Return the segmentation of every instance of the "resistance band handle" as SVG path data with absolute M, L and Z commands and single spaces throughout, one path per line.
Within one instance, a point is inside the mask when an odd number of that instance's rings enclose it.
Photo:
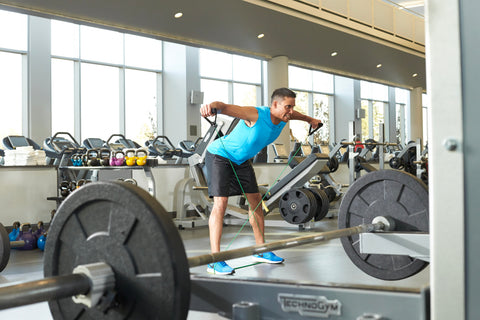
M 308 134 L 309 136 L 316 132 L 318 130 L 323 126 L 323 123 L 319 123 L 318 127 L 316 129 L 312 130 L 312 125 L 310 125 L 309 130 L 309 134 Z
M 213 121 L 211 121 L 211 120 L 207 118 L 209 117 L 204 117 L 204 119 L 206 119 L 209 123 L 211 126 L 215 126 L 216 125 L 217 115 L 218 113 L 216 108 L 212 108 L 212 112 L 215 116 Z

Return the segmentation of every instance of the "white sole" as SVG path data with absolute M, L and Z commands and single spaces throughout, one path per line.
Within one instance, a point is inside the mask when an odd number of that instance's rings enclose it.
M 266 263 L 271 264 L 279 264 L 284 262 L 284 260 L 280 261 L 273 261 L 261 258 L 253 257 L 252 256 L 252 260 L 258 262 Z
M 234 271 L 230 272 L 218 272 L 213 269 L 207 268 L 207 273 L 219 275 L 230 275 L 234 273 Z

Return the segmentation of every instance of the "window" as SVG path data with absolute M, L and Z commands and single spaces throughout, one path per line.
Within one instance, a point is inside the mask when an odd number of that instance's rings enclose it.
M 227 103 L 231 103 L 243 106 L 257 106 L 261 104 L 262 61 L 257 59 L 238 55 L 234 55 L 217 51 L 204 49 L 200 49 L 200 63 L 201 89 L 204 93 L 204 103 L 209 103 L 215 101 L 221 101 Z M 204 135 L 210 126 L 207 121 L 201 121 L 201 127 L 202 135 Z
M 27 133 L 22 132 L 23 127 L 22 114 L 23 101 L 24 83 L 23 75 L 28 45 L 28 16 L 26 15 L 0 10 L 0 29 L 4 31 L 0 33 L 0 131 L 0 139 L 8 135 L 22 135 Z
M 28 45 L 28 16 L 26 15 L 0 10 L 0 30 L 3 30 L 0 33 L 0 48 L 24 51 L 27 51 Z M 5 32 L 6 29 L 9 32 Z
M 53 20 L 51 24 L 52 54 L 52 130 L 69 131 L 79 125 L 81 140 L 92 137 L 106 139 L 112 135 L 120 133 L 142 145 L 146 140 L 154 138 L 157 134 L 158 97 L 160 96 L 162 59 L 162 42 L 154 39 Z M 75 119 L 75 114 L 80 114 L 80 119 Z M 77 104 L 79 113 L 74 112 Z
M 80 59 L 114 64 L 123 64 L 123 34 L 117 32 L 86 26 L 80 26 Z
M 153 139 L 157 136 L 157 98 L 156 77 L 156 73 L 135 70 L 127 69 L 125 79 L 125 103 L 126 107 L 125 114 L 125 135 L 142 145 L 148 140 Z
M 59 132 L 69 132 L 74 126 L 74 105 L 75 101 L 74 70 L 74 62 L 70 60 L 56 59 L 52 59 L 51 69 L 52 67 L 52 80 L 55 79 L 52 83 L 52 134 Z
M 427 94 L 422 94 L 422 101 L 423 121 L 423 139 L 422 143 L 424 146 L 427 145 L 428 141 L 428 108 L 427 101 L 428 103 L 428 98 Z
M 396 109 L 395 123 L 396 133 L 396 143 L 402 144 L 406 144 L 406 107 L 409 103 L 410 96 L 409 91 L 404 89 L 397 88 L 395 89 Z
M 361 120 L 361 128 L 362 140 L 370 139 L 379 140 L 379 127 L 381 123 L 385 123 L 385 112 L 388 102 L 388 86 L 364 81 L 360 81 L 361 93 L 361 106 L 362 112 L 365 116 Z
M 119 72 L 118 68 L 93 64 L 83 63 L 81 67 L 81 103 L 81 124 L 82 140 L 86 138 L 100 138 L 107 139 L 111 134 L 120 133 L 119 118 Z
M 0 139 L 8 135 L 22 135 L 22 55 L 18 54 L 4 52 L 0 52 L 0 74 Z
M 302 121 L 291 121 L 290 124 L 291 131 L 294 139 L 305 144 L 309 142 L 315 145 L 329 145 L 330 115 L 330 107 L 333 103 L 333 75 L 318 71 L 291 66 L 288 67 L 289 77 L 289 87 L 297 92 L 297 96 L 295 110 L 321 120 L 324 124 L 322 128 L 315 133 L 312 137 L 308 137 L 309 125 Z

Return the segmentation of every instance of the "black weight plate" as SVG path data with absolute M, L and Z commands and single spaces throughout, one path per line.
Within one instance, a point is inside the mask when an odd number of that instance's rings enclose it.
M 8 263 L 10 256 L 10 241 L 7 230 L 4 228 L 3 224 L 0 223 L 0 272 L 3 271 Z
M 316 209 L 316 202 L 313 194 L 309 191 L 305 189 L 301 188 L 295 188 L 288 191 L 283 194 L 279 201 L 279 207 L 280 213 L 283 219 L 288 222 L 294 224 L 300 224 L 305 223 L 309 221 L 314 217 Z M 315 208 L 311 207 L 315 204 Z
M 189 307 L 190 291 L 189 267 L 181 237 L 171 219 L 165 210 L 152 196 L 142 189 L 129 183 L 121 182 L 98 182 L 88 184 L 70 194 L 58 209 L 49 230 L 44 257 L 44 273 L 46 277 L 69 274 L 78 265 L 102 261 L 110 265 L 115 273 L 115 287 L 116 295 L 113 303 L 107 308 L 90 308 L 73 302 L 71 298 L 50 301 L 49 305 L 54 319 L 186 319 Z
M 369 139 L 365 140 L 365 146 L 369 151 L 373 151 L 376 147 L 377 146 L 376 144 L 377 142 L 373 139 Z
M 329 202 L 333 202 L 337 198 L 337 194 L 334 187 L 327 182 L 329 181 L 323 180 L 321 183 L 321 189 L 324 191 L 328 198 Z
M 327 214 L 330 207 L 330 202 L 328 197 L 324 190 L 319 189 L 319 194 L 322 200 L 321 206 L 320 215 L 322 218 L 323 219 L 326 215 Z
M 327 165 L 329 168 L 331 173 L 336 172 L 338 170 L 339 166 L 339 161 L 337 157 L 335 156 L 331 157 L 333 158 L 329 158 L 328 162 L 327 160 Z
M 376 216 L 389 216 L 395 219 L 396 225 L 395 231 L 404 232 L 412 231 L 429 232 L 429 224 L 428 191 L 426 186 L 421 180 L 410 174 L 396 170 L 379 170 L 367 174 L 361 177 L 352 184 L 344 196 L 339 209 L 338 220 L 338 228 L 345 228 L 353 227 L 365 223 L 371 223 Z M 345 251 L 353 263 L 363 271 L 373 277 L 385 280 L 400 280 L 416 274 L 425 268 L 429 263 L 419 259 L 414 259 L 408 256 L 371 254 L 361 254 L 359 250 L 359 234 L 348 237 L 342 238 L 341 241 Z
M 329 201 L 327 196 L 323 190 L 318 188 L 311 188 L 309 189 L 315 197 L 317 202 L 317 208 L 316 213 L 314 217 L 315 221 L 319 221 L 323 219 L 326 215 L 328 213 L 329 207 Z

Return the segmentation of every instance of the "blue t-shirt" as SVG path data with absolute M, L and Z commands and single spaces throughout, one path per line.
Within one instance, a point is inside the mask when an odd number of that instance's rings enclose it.
M 231 133 L 214 141 L 207 149 L 210 153 L 222 156 L 231 160 L 236 164 L 240 164 L 253 157 L 266 146 L 273 142 L 280 134 L 286 123 L 282 121 L 278 125 L 272 124 L 270 113 L 270 108 L 262 106 L 263 107 L 256 107 L 258 114 L 258 119 L 252 127 L 247 126 L 245 121 L 239 121 Z

